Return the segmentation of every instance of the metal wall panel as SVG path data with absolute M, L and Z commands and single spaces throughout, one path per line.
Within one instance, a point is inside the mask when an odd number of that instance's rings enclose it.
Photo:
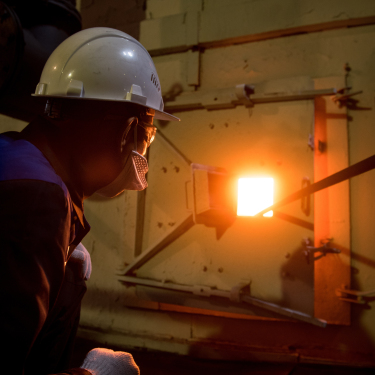
M 225 290 L 229 290 L 244 280 L 251 281 L 251 295 L 272 302 L 307 313 L 313 314 L 313 266 L 305 258 L 301 244 L 304 238 L 313 238 L 312 231 L 276 217 L 270 218 L 238 217 L 232 226 L 220 233 L 201 224 L 195 226 L 138 270 L 137 276 L 161 281 L 166 280 L 185 285 L 203 285 Z M 179 124 L 170 124 L 160 129 L 178 149 L 194 162 L 224 168 L 234 176 L 269 176 L 275 179 L 275 201 L 299 189 L 304 176 L 313 179 L 313 154 L 308 145 L 309 135 L 313 130 L 314 108 L 312 101 L 263 104 L 251 109 L 239 108 L 216 111 L 194 111 L 176 114 L 182 118 L 184 128 Z M 149 247 L 173 225 L 187 215 L 185 183 L 190 179 L 189 168 L 160 140 L 156 140 L 150 154 L 149 186 L 146 197 L 145 225 L 143 249 Z M 313 225 L 313 212 L 307 217 L 301 210 L 301 202 L 297 201 L 283 208 L 281 212 Z

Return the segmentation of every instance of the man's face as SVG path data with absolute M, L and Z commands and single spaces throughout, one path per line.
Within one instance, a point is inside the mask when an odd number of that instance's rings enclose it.
M 69 124 L 69 134 L 72 134 L 71 140 L 74 145 L 74 164 L 79 163 L 83 181 L 86 181 L 88 195 L 100 188 L 109 184 L 117 177 L 124 167 L 133 150 L 135 150 L 140 154 L 144 156 L 153 138 L 156 129 L 153 125 L 154 111 L 139 107 L 125 108 L 119 105 L 99 102 L 92 106 L 85 108 Z
M 134 116 L 129 116 L 124 123 L 118 123 L 121 137 L 115 137 L 113 144 L 117 145 L 113 151 L 108 149 L 109 155 L 112 154 L 112 166 L 118 171 L 110 183 L 97 190 L 97 193 L 106 197 L 113 197 L 125 190 L 142 190 L 147 187 L 147 182 L 145 178 L 148 168 L 147 162 L 144 156 L 148 148 L 155 137 L 156 129 L 153 125 L 153 112 L 144 110 Z M 106 163 L 107 167 L 111 164 Z

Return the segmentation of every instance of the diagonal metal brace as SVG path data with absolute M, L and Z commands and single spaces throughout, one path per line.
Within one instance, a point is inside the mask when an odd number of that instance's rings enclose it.
M 136 270 L 161 251 L 167 246 L 178 238 L 187 231 L 195 224 L 193 219 L 193 215 L 189 214 L 184 220 L 180 221 L 177 225 L 154 244 L 147 249 L 134 259 L 132 263 L 125 267 L 121 273 L 123 275 L 129 275 L 133 274 Z

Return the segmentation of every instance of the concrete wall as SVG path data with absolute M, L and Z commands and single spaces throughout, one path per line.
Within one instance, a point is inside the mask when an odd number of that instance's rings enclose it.
M 103 26 L 118 28 L 135 36 L 150 50 L 157 68 L 167 108 L 175 94 L 192 95 L 233 87 L 242 83 L 253 84 L 267 91 L 314 89 L 314 79 L 328 77 L 345 77 L 344 65 L 349 64 L 351 70 L 347 80 L 353 91 L 362 91 L 348 110 L 349 160 L 352 164 L 372 155 L 375 149 L 374 105 L 375 75 L 375 5 L 373 1 L 349 1 L 265 0 L 195 0 L 99 1 L 81 0 L 80 4 L 84 27 Z M 351 325 L 329 325 L 325 328 L 284 319 L 280 316 L 221 301 L 187 297 L 183 302 L 180 296 L 122 284 L 116 275 L 135 258 L 137 192 L 126 192 L 115 199 L 104 200 L 94 196 L 86 202 L 85 213 L 93 229 L 84 241 L 92 256 L 93 272 L 83 304 L 80 335 L 106 344 L 145 348 L 219 359 L 233 359 L 333 363 L 374 366 L 375 325 L 374 302 L 369 298 L 366 304 L 351 304 Z M 196 225 L 136 272 L 137 277 L 186 285 L 203 285 L 228 291 L 242 280 L 251 280 L 251 293 L 258 298 L 311 314 L 314 309 L 313 264 L 307 264 L 300 247 L 301 238 L 314 237 L 311 231 L 274 218 L 254 220 L 239 218 L 221 235 L 201 224 Z M 276 200 L 300 188 L 301 178 L 306 174 L 313 180 L 313 154 L 307 145 L 307 138 L 314 128 L 314 104 L 311 99 L 297 102 L 257 104 L 251 109 L 240 106 L 230 109 L 209 111 L 205 109 L 177 112 L 182 123 L 157 123 L 161 131 L 193 162 L 221 167 L 236 175 L 258 173 L 273 175 L 279 182 Z M 185 181 L 190 180 L 190 169 L 157 139 L 150 151 L 149 187 L 147 191 L 142 251 L 169 231 L 189 213 L 185 203 Z M 375 288 L 374 236 L 375 206 L 372 191 L 375 175 L 373 170 L 350 181 L 351 288 L 363 291 Z M 313 224 L 314 216 L 304 217 L 297 201 L 283 211 Z M 1 130 L 21 129 L 25 124 L 5 117 L 0 117 Z

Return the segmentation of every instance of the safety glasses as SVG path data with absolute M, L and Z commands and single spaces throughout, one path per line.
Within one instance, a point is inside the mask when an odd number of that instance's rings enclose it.
M 155 138 L 157 128 L 151 124 L 151 125 L 142 121 L 138 118 L 138 123 L 136 127 L 134 132 L 135 138 L 135 144 L 137 144 L 137 137 L 140 137 L 142 141 L 145 141 L 147 145 L 148 148 Z
M 142 120 L 141 116 L 137 117 L 138 121 L 134 121 L 126 130 L 123 136 L 123 140 L 122 145 L 123 146 L 128 143 L 134 143 L 134 150 L 140 154 L 144 156 L 146 153 L 147 149 L 151 144 L 154 140 L 157 128 L 152 124 L 152 120 L 146 118 L 147 122 Z

